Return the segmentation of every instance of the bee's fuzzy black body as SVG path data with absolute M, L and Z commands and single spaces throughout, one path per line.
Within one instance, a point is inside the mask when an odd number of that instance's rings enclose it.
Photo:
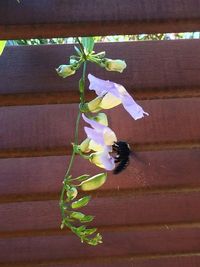
M 113 151 L 117 153 L 117 155 L 115 157 L 115 163 L 119 163 L 116 167 L 113 172 L 114 174 L 118 174 L 119 173 L 126 168 L 129 162 L 129 157 L 131 152 L 130 149 L 129 145 L 126 142 L 122 141 L 118 141 L 120 142 L 115 142 L 112 147 L 113 147 Z

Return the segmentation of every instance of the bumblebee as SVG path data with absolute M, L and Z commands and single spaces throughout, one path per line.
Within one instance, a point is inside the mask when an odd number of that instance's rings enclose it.
M 112 146 L 114 152 L 116 152 L 116 156 L 114 157 L 115 161 L 115 163 L 119 163 L 115 168 L 113 172 L 114 174 L 118 174 L 119 173 L 125 169 L 129 163 L 129 157 L 131 153 L 130 147 L 129 144 L 123 141 L 118 141 L 120 142 L 114 142 L 114 144 Z

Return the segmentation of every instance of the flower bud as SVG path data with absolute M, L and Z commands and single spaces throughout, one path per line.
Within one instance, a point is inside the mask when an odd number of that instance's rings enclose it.
M 75 72 L 75 71 L 71 65 L 60 65 L 56 70 L 59 76 L 60 76 L 64 78 L 65 78 L 74 74 Z
M 101 124 L 105 126 L 109 126 L 108 125 L 107 115 L 104 113 L 98 113 L 97 116 L 93 117 L 94 120 Z
M 80 152 L 87 153 L 90 151 L 89 145 L 90 141 L 90 140 L 91 139 L 87 138 L 77 147 L 82 151 Z
M 73 212 L 70 214 L 70 218 L 71 218 L 79 220 L 83 219 L 85 216 L 83 213 L 79 212 Z
M 82 208 L 82 207 L 87 205 L 90 200 L 91 197 L 90 196 L 86 196 L 76 201 L 71 204 L 72 209 L 75 209 Z
M 101 173 L 99 174 L 98 174 L 86 180 L 81 183 L 81 188 L 83 191 L 87 191 L 94 190 L 102 186 L 105 182 L 107 178 L 107 174 L 105 173 Z
M 111 71 L 116 71 L 122 73 L 123 71 L 126 67 L 126 62 L 123 60 L 116 59 L 116 60 L 109 59 L 105 59 L 105 66 L 106 70 Z
M 68 200 L 72 200 L 75 199 L 78 193 L 78 192 L 76 188 L 77 187 L 71 187 L 71 188 L 67 190 L 67 197 L 70 199 Z

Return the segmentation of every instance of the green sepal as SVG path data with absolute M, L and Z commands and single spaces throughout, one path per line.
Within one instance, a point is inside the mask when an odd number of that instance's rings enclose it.
M 82 56 L 82 54 L 78 47 L 74 46 L 74 48 L 79 56 Z
M 87 205 L 90 200 L 91 196 L 86 196 L 76 201 L 71 204 L 72 209 L 76 209 L 81 208 Z
M 85 181 L 83 180 L 89 179 L 87 178 L 91 176 L 87 174 L 83 174 L 85 175 L 82 175 L 78 177 L 73 179 L 74 180 L 81 181 Z
M 87 53 L 91 53 L 93 51 L 94 45 L 94 38 L 92 37 L 82 37 L 81 40 L 81 42 L 84 48 L 87 52 Z
M 90 228 L 92 229 L 87 229 L 84 231 L 84 235 L 87 236 L 94 234 L 97 230 L 97 228 Z
M 90 245 L 96 246 L 97 245 L 101 243 L 102 243 L 102 236 L 98 233 L 94 238 L 86 240 L 88 241 L 86 242 Z

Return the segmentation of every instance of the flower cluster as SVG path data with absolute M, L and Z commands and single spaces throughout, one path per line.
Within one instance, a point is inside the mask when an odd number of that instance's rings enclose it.
M 94 151 L 89 158 L 90 161 L 98 166 L 107 170 L 113 170 L 115 167 L 114 158 L 108 153 L 112 151 L 112 146 L 117 140 L 115 133 L 108 127 L 108 121 L 105 113 L 100 113 L 93 117 L 87 117 L 83 114 L 82 116 L 85 122 L 89 124 L 92 128 L 84 127 L 87 137 L 79 147 L 80 147 L 81 152 L 86 153 L 90 152 L 92 150 Z M 120 104 L 122 104 L 126 111 L 136 120 L 141 118 L 149 114 L 143 110 L 141 106 L 136 103 L 131 96 L 122 85 L 109 81 L 102 80 L 96 77 L 89 73 L 88 78 L 90 82 L 89 90 L 95 90 L 97 97 L 85 105 L 82 109 L 88 112 L 95 113 L 100 111 L 103 109 L 110 109 Z
M 107 178 L 107 172 L 99 173 L 93 176 L 86 174 L 81 175 L 77 177 L 73 177 L 71 173 L 71 168 L 76 155 L 81 156 L 102 169 L 109 171 L 113 170 L 116 175 L 119 169 L 119 164 L 117 168 L 115 163 L 120 161 L 120 156 L 113 158 L 112 151 L 116 152 L 116 148 L 120 143 L 129 152 L 129 147 L 124 141 L 118 141 L 116 135 L 113 130 L 109 128 L 107 116 L 102 110 L 107 110 L 122 104 L 125 109 L 135 121 L 149 114 L 143 110 L 141 106 L 137 104 L 123 86 L 114 82 L 100 79 L 91 74 L 87 74 L 90 83 L 89 90 L 94 90 L 96 94 L 96 98 L 89 102 L 85 102 L 85 93 L 86 63 L 91 62 L 110 71 L 114 71 L 122 73 L 126 66 L 125 61 L 118 59 L 109 59 L 105 57 L 105 52 L 101 52 L 96 54 L 93 50 L 94 44 L 94 38 L 86 38 L 77 39 L 80 46 L 75 48 L 77 54 L 70 57 L 69 64 L 60 65 L 56 70 L 59 76 L 65 78 L 75 74 L 78 69 L 83 65 L 83 74 L 79 81 L 80 107 L 76 122 L 75 135 L 75 139 L 73 145 L 73 151 L 69 165 L 63 181 L 63 186 L 60 199 L 60 207 L 62 218 L 61 228 L 67 227 L 81 239 L 81 241 L 91 245 L 96 245 L 102 242 L 102 238 L 99 233 L 95 234 L 97 228 L 87 228 L 85 225 L 93 220 L 94 216 L 90 215 L 86 215 L 77 210 L 87 205 L 92 197 L 87 195 L 78 199 L 78 187 L 83 191 L 96 190 L 104 184 Z M 79 123 L 81 116 L 87 125 L 84 129 L 87 137 L 80 143 L 78 141 L 78 135 Z

